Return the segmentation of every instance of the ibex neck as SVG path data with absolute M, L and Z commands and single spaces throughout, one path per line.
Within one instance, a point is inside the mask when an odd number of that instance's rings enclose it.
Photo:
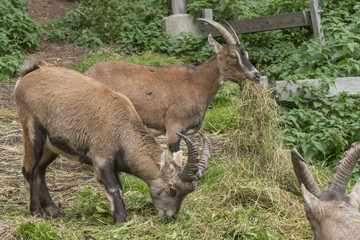
M 196 69 L 193 74 L 193 78 L 196 84 L 201 87 L 197 88 L 200 90 L 197 94 L 203 99 L 204 99 L 207 107 L 216 94 L 221 86 L 221 76 L 220 74 L 216 55 L 210 58 Z
M 141 123 L 136 127 L 132 129 L 135 130 L 135 134 L 126 134 L 126 130 L 119 138 L 122 138 L 122 141 L 126 141 L 131 146 L 117 153 L 117 161 L 119 165 L 119 170 L 123 172 L 128 173 L 137 177 L 141 179 L 147 183 L 152 180 L 158 178 L 160 174 L 160 170 L 159 163 L 161 160 L 161 156 L 164 151 L 160 144 L 156 141 L 154 137 L 149 134 Z

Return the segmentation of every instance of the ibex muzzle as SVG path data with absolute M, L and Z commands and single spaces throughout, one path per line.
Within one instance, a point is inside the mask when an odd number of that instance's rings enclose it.
M 30 210 L 34 215 L 45 216 L 45 211 L 53 217 L 60 217 L 64 215 L 52 200 L 45 182 L 45 175 L 47 167 L 60 154 L 69 158 L 93 165 L 96 177 L 100 184 L 105 188 L 105 192 L 109 200 L 114 222 L 118 224 L 127 220 L 123 198 L 123 192 L 119 176 L 120 172 L 128 173 L 140 178 L 148 184 L 153 202 L 161 218 L 171 220 L 177 217 L 181 204 L 185 196 L 196 189 L 196 182 L 206 168 L 210 157 L 211 148 L 209 139 L 201 133 L 204 143 L 203 153 L 199 158 L 193 143 L 184 136 L 180 134 L 187 142 L 189 149 L 189 159 L 183 168 L 181 152 L 172 153 L 162 147 L 146 129 L 131 102 L 123 95 L 112 91 L 93 79 L 70 69 L 51 67 L 35 62 L 25 63 L 22 76 L 15 88 L 14 92 L 18 114 L 23 128 L 23 142 L 24 146 L 23 173 L 27 190 L 29 194 L 29 202 Z
M 117 92 L 124 94 L 130 99 L 142 120 L 149 130 L 155 135 L 166 134 L 167 143 L 170 150 L 173 152 L 179 151 L 180 137 L 175 133 L 179 132 L 186 135 L 191 134 L 199 130 L 204 119 L 205 113 L 210 103 L 222 85 L 228 80 L 238 83 L 245 81 L 258 81 L 260 77 L 259 73 L 256 69 L 249 61 L 247 52 L 230 25 L 224 26 L 214 21 L 203 19 L 198 19 L 208 23 L 220 32 L 228 45 L 223 46 L 209 35 L 208 38 L 209 43 L 214 50 L 216 54 L 198 67 L 181 66 L 177 65 L 167 66 L 147 66 L 118 61 L 99 62 L 88 69 L 85 74 L 97 80 Z
M 310 223 L 314 235 L 313 239 L 318 240 L 336 240 L 340 239 L 345 240 L 360 239 L 360 215 L 358 211 L 360 199 L 360 180 L 358 180 L 349 196 L 346 195 L 346 189 L 353 170 L 360 157 L 360 140 L 352 145 L 351 149 L 347 151 L 337 167 L 335 167 L 333 176 L 329 182 L 329 188 L 325 191 L 321 191 L 307 167 L 304 160 L 295 148 L 291 151 L 292 161 L 295 173 L 300 184 L 305 203 L 306 216 Z

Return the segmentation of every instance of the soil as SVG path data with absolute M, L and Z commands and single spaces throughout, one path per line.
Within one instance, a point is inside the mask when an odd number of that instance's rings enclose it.
M 16 79 L 11 79 L 13 83 L 0 83 L 0 239 L 15 239 L 13 232 L 19 227 L 13 222 L 20 222 L 27 218 L 31 219 L 31 215 L 25 215 L 21 212 L 21 221 L 15 220 L 17 217 L 15 212 L 20 208 L 26 209 L 27 199 L 21 171 L 21 164 L 23 156 L 22 137 L 22 129 L 17 116 L 13 95 L 13 90 L 15 85 Z M 61 158 L 56 161 L 48 168 L 47 181 L 48 186 L 56 204 L 65 207 L 74 199 L 68 195 L 80 186 L 88 186 L 99 187 L 95 179 L 91 166 L 85 165 L 77 162 L 69 161 L 65 158 Z M 29 54 L 30 57 L 45 61 L 53 66 L 70 67 L 81 62 L 89 49 L 85 47 L 81 47 L 65 41 L 54 42 L 42 41 L 39 48 L 36 52 Z M 36 21 L 41 24 L 47 24 L 56 18 L 61 18 L 65 16 L 66 12 L 75 8 L 75 2 L 68 0 L 30 0 L 31 4 L 29 11 L 30 16 Z M 215 159 L 221 160 L 227 157 L 221 153 L 224 143 L 221 139 L 224 137 L 217 135 L 209 135 L 213 148 L 213 155 Z M 191 136 L 195 143 L 200 141 L 199 136 Z M 164 136 L 157 140 L 165 146 Z M 4 218 L 5 213 L 11 211 L 7 219 Z M 185 145 L 180 146 L 185 150 Z

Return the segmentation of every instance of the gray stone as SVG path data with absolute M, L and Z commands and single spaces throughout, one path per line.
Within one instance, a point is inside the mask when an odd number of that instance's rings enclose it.
M 172 15 L 168 17 L 165 17 L 162 21 L 162 28 L 163 32 L 169 33 L 171 36 L 176 37 L 182 32 L 189 32 L 198 35 L 202 34 L 200 22 L 194 22 L 193 16 L 192 16 L 188 14 L 175 14 L 177 15 Z

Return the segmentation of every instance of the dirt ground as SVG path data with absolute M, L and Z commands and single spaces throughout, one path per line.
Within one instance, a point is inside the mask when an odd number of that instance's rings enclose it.
M 13 216 L 19 207 L 25 207 L 27 203 L 26 193 L 23 182 L 23 177 L 21 171 L 21 164 L 23 152 L 22 143 L 22 130 L 16 114 L 15 105 L 13 97 L 13 91 L 16 79 L 12 79 L 14 83 L 0 83 L 0 239 L 15 239 L 13 233 L 20 224 L 9 223 L 10 219 L 2 219 L 1 211 Z M 48 186 L 56 204 L 67 207 L 65 206 L 74 199 L 68 197 L 70 192 L 72 192 L 80 186 L 88 185 L 96 187 L 99 187 L 95 179 L 91 166 L 86 165 L 60 158 L 56 161 L 48 168 L 47 181 Z M 45 41 L 40 43 L 40 49 L 28 56 L 46 61 L 54 66 L 69 67 L 80 63 L 89 50 L 88 48 L 76 46 L 74 44 L 63 41 L 57 42 L 51 42 Z M 49 23 L 54 19 L 64 17 L 67 11 L 75 8 L 75 1 L 65 0 L 30 0 L 31 4 L 29 11 L 30 16 L 36 21 L 42 24 Z M 218 140 L 223 136 L 211 135 L 210 138 L 213 144 L 213 154 L 216 159 L 220 159 L 220 153 L 225 143 Z M 25 220 L 32 218 L 29 213 L 23 216 Z M 196 143 L 200 140 L 198 136 L 191 137 Z M 164 146 L 164 137 L 158 139 Z M 184 144 L 181 148 L 185 149 Z

